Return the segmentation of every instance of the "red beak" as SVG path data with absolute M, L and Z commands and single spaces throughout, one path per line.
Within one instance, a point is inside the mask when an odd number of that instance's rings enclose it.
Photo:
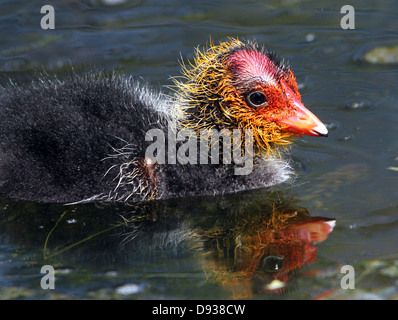
M 286 94 L 293 102 L 293 106 L 296 111 L 292 115 L 287 118 L 280 120 L 279 122 L 287 126 L 286 130 L 302 135 L 317 136 L 321 136 L 328 137 L 328 131 L 325 125 L 311 112 L 305 107 L 297 96 L 289 87 L 283 80 L 282 85 L 284 88 Z

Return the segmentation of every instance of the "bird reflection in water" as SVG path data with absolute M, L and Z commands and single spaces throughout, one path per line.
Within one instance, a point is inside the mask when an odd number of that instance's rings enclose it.
M 162 224 L 167 231 L 167 236 L 157 227 L 158 238 L 155 234 L 151 241 L 166 244 L 172 244 L 176 246 L 183 241 L 189 242 L 188 248 L 195 252 L 200 263 L 206 274 L 207 280 L 222 285 L 234 299 L 248 298 L 255 294 L 261 293 L 272 294 L 280 294 L 289 289 L 289 282 L 301 268 L 315 261 L 317 252 L 317 244 L 325 240 L 332 231 L 335 225 L 335 219 L 310 216 L 308 210 L 296 205 L 296 201 L 279 192 L 269 194 L 265 201 L 264 195 L 253 194 L 229 196 L 210 204 L 206 201 L 199 204 L 195 203 L 185 209 L 183 214 L 174 217 L 169 224 L 164 222 L 169 219 L 168 214 L 164 216 L 151 216 L 153 221 Z M 134 225 L 135 231 L 129 236 L 135 236 L 138 226 Z M 170 225 L 179 226 L 173 229 Z M 128 236 L 125 241 L 130 241 Z
M 281 192 L 266 192 L 258 191 L 218 197 L 181 199 L 163 202 L 159 201 L 147 202 L 132 206 L 105 206 L 100 208 L 93 205 L 64 206 L 18 202 L 9 202 L 0 213 L 0 230 L 13 245 L 18 244 L 30 251 L 36 250 L 44 253 L 44 263 L 39 258 L 37 264 L 71 265 L 71 260 L 78 267 L 80 259 L 86 262 L 91 261 L 93 271 L 98 272 L 98 266 L 107 266 L 117 270 L 119 265 L 129 264 L 158 254 L 160 248 L 163 253 L 173 251 L 170 263 L 176 259 L 175 254 L 191 254 L 192 262 L 198 265 L 198 269 L 203 270 L 207 282 L 215 284 L 225 289 L 228 298 L 238 299 L 249 298 L 258 294 L 280 294 L 294 288 L 291 283 L 301 268 L 315 261 L 317 252 L 317 243 L 324 241 L 333 230 L 335 223 L 334 219 L 311 216 L 306 208 L 297 206 L 298 200 Z
M 335 224 L 335 220 L 321 217 L 311 217 L 306 209 L 290 206 L 278 206 L 274 204 L 268 213 L 259 211 L 248 216 L 230 220 L 230 228 L 214 228 L 213 230 L 204 232 L 205 240 L 203 244 L 207 252 L 204 267 L 211 280 L 220 283 L 232 294 L 232 298 L 249 298 L 255 293 L 280 294 L 289 289 L 289 282 L 301 268 L 315 261 L 317 250 L 316 244 L 326 239 L 333 229 Z

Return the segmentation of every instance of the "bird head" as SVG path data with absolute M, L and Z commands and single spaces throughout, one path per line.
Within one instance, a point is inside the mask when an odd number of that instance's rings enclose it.
M 210 43 L 209 47 L 202 51 L 197 48 L 194 62 L 182 65 L 182 77 L 174 79 L 177 89 L 177 96 L 182 116 L 180 122 L 184 128 L 193 128 L 198 132 L 203 129 L 253 129 L 253 140 L 255 149 L 259 151 L 274 152 L 278 146 L 285 146 L 291 143 L 294 137 L 305 135 L 316 136 L 327 136 L 328 131 L 324 124 L 311 112 L 303 105 L 294 75 L 290 67 L 280 59 L 272 52 L 260 47 L 255 42 L 242 42 L 236 39 L 230 39 L 217 45 Z

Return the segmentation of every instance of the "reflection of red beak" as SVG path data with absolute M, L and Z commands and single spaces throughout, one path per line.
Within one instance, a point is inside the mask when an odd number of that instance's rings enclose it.
M 320 242 L 324 241 L 333 230 L 336 224 L 336 219 L 331 219 L 320 217 L 311 217 L 311 218 L 302 223 L 296 223 L 298 224 L 293 226 L 295 230 L 301 230 L 305 231 L 305 234 L 308 234 L 309 238 L 308 240 L 313 241 Z
M 284 88 L 286 95 L 293 101 L 293 106 L 297 111 L 289 117 L 281 120 L 279 122 L 287 126 L 286 130 L 302 135 L 317 136 L 328 136 L 328 131 L 324 124 L 311 112 L 304 106 L 300 100 L 284 81 L 282 81 L 282 85 Z

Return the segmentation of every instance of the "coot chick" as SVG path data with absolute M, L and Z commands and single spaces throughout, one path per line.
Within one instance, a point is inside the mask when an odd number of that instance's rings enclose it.
M 281 152 L 295 137 L 303 135 L 327 136 L 327 130 L 320 120 L 303 106 L 292 69 L 274 54 L 253 42 L 231 39 L 216 45 L 212 43 L 203 51 L 197 49 L 194 62 L 182 66 L 182 76 L 174 78 L 176 93 L 168 95 L 156 92 L 132 78 L 114 74 L 92 73 L 81 75 L 72 74 L 65 79 L 41 79 L 26 85 L 13 85 L 0 89 L 0 195 L 15 199 L 45 202 L 69 203 L 91 201 L 139 201 L 187 196 L 214 195 L 273 186 L 289 179 L 293 172 L 288 160 L 284 159 Z M 241 153 L 252 157 L 250 171 L 237 174 L 237 169 L 242 168 L 242 161 L 221 153 L 214 158 L 210 151 L 204 156 L 199 154 L 186 158 L 187 149 L 178 133 L 188 131 L 190 135 L 223 130 L 242 132 Z M 154 142 L 165 145 L 163 149 L 154 147 Z M 164 133 L 163 137 L 148 133 Z M 243 148 L 251 142 L 252 149 Z M 220 146 L 224 137 L 219 135 Z

